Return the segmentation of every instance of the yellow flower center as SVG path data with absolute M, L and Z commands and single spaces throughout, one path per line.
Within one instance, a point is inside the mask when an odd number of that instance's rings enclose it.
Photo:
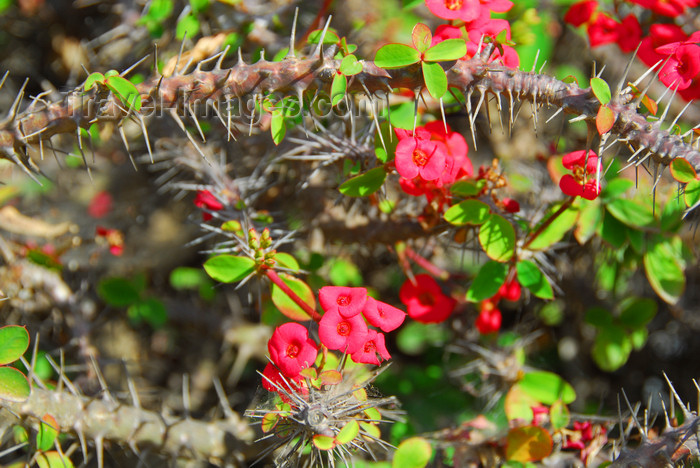
M 461 9 L 463 5 L 463 0 L 444 0 L 445 6 L 447 9 L 455 11 Z

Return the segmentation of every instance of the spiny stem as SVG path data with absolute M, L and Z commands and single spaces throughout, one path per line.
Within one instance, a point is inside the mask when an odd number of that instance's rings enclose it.
M 450 276 L 449 272 L 438 267 L 428 260 L 416 252 L 409 246 L 404 245 L 401 249 L 397 245 L 397 252 L 402 252 L 407 257 L 435 277 L 446 282 Z

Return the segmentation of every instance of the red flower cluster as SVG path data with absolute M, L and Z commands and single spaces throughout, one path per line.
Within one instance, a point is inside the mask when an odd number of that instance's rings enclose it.
M 410 195 L 418 196 L 425 195 L 429 202 L 436 198 L 442 207 L 449 194 L 446 187 L 463 178 L 471 177 L 473 173 L 472 163 L 467 155 L 468 149 L 465 139 L 460 133 L 452 131 L 448 126 L 445 132 L 445 124 L 441 121 L 428 122 L 425 126 L 415 128 L 415 132 L 399 129 L 395 130 L 399 140 L 396 150 L 395 164 L 401 178 L 399 182 L 403 190 Z
M 290 393 L 293 389 L 289 386 L 295 386 L 297 391 L 304 388 L 303 380 L 300 374 L 302 370 L 313 365 L 317 356 L 318 348 L 315 342 L 308 337 L 308 330 L 299 323 L 289 322 L 276 328 L 268 343 L 268 349 L 272 363 L 268 364 L 263 373 L 263 387 L 270 391 L 278 391 L 283 388 Z
M 566 174 L 560 179 L 559 186 L 563 193 L 570 196 L 581 196 L 589 200 L 594 200 L 600 194 L 600 187 L 595 176 L 598 169 L 598 157 L 596 153 L 592 151 L 581 150 L 566 154 L 563 158 L 562 162 L 565 168 L 571 170 L 573 174 Z M 594 175 L 594 177 L 589 177 L 589 175 Z
M 406 280 L 402 286 L 399 295 L 401 302 L 406 305 L 408 315 L 415 320 L 422 323 L 439 323 L 444 321 L 450 316 L 456 305 L 456 301 L 452 298 L 443 294 L 439 284 L 430 276 L 426 274 L 420 274 L 415 276 L 415 283 L 410 280 Z
M 658 78 L 669 88 L 678 89 L 678 93 L 687 101 L 700 98 L 700 31 L 689 36 L 676 24 L 652 24 L 647 35 L 643 34 L 642 27 L 633 13 L 618 21 L 608 14 L 598 11 L 598 0 L 585 0 L 573 4 L 563 19 L 576 27 L 586 25 L 591 47 L 612 43 L 616 43 L 623 52 L 633 52 L 642 41 L 637 55 L 646 65 L 652 66 L 661 61 L 665 62 Z M 676 17 L 683 14 L 690 8 L 700 6 L 700 0 L 629 0 L 651 11 L 655 14 L 670 17 Z
M 123 254 L 124 244 L 124 240 L 123 235 L 120 230 L 114 229 L 109 229 L 102 226 L 96 226 L 96 237 L 99 239 L 105 239 L 109 247 L 110 253 L 115 256 L 120 256 Z
M 366 321 L 385 332 L 391 331 L 397 328 L 403 323 L 406 314 L 397 308 L 368 296 L 366 288 L 340 287 L 329 287 L 322 287 L 319 293 L 319 301 L 325 312 L 319 323 L 319 336 L 321 343 L 329 349 L 342 351 L 350 355 L 354 362 L 380 365 L 381 360 L 387 360 L 391 358 L 386 348 L 384 334 L 368 328 Z
M 499 290 L 497 294 L 490 298 L 483 301 L 480 306 L 480 313 L 475 323 L 476 327 L 481 334 L 488 334 L 496 332 L 500 329 L 502 321 L 502 316 L 501 312 L 498 308 L 498 304 L 502 298 L 511 301 L 516 301 L 520 299 L 521 293 L 521 287 L 517 279 L 513 279 L 504 283 Z
M 511 40 L 510 25 L 507 20 L 490 18 L 491 11 L 500 13 L 508 11 L 512 6 L 512 2 L 505 0 L 486 1 L 468 0 L 463 1 L 455 0 L 426 0 L 427 7 L 438 17 L 451 20 L 459 19 L 465 22 L 461 27 L 449 25 L 438 26 L 432 40 L 431 46 L 448 39 L 457 38 L 462 38 L 466 31 L 467 37 L 467 48 L 468 52 L 465 58 L 476 55 L 479 44 L 484 36 L 496 38 L 502 31 L 506 31 L 506 39 Z M 500 48 L 496 48 L 489 59 L 490 62 L 499 61 L 510 67 L 519 67 L 519 58 L 515 49 L 503 43 Z M 449 7 L 458 3 L 461 6 L 457 9 Z
M 224 205 L 208 190 L 200 190 L 195 197 L 194 201 L 194 205 L 199 208 L 203 208 L 212 211 L 219 211 L 223 209 Z M 203 222 L 212 219 L 212 215 L 206 211 L 202 213 Z

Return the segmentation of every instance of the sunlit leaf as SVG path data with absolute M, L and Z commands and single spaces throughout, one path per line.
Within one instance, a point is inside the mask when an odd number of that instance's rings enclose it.
M 412 39 L 414 46 L 418 51 L 423 52 L 429 49 L 431 44 L 432 38 L 432 34 L 430 28 L 426 25 L 422 23 L 417 23 L 414 27 L 412 31 Z
M 609 85 L 604 80 L 600 78 L 595 77 L 590 79 L 591 88 L 594 94 L 603 106 L 609 103 L 611 99 L 611 93 Z
M 331 89 L 331 102 L 333 106 L 337 105 L 344 99 L 347 89 L 347 79 L 345 75 L 341 74 L 336 74 L 333 78 Z
M 0 367 L 0 401 L 1 399 L 17 402 L 21 402 L 26 400 L 30 395 L 30 387 L 26 377 L 22 372 L 12 367 Z
M 570 417 L 570 413 L 568 407 L 560 400 L 558 400 L 552 404 L 549 412 L 550 422 L 554 430 L 558 430 L 564 428 L 569 425 Z
M 486 203 L 473 199 L 468 199 L 450 207 L 444 214 L 445 220 L 451 224 L 460 226 L 468 224 L 475 225 L 481 225 L 488 219 L 490 212 L 490 208 Z
M 386 45 L 380 48 L 375 56 L 374 64 L 381 68 L 401 68 L 419 62 L 421 54 L 419 51 L 407 45 L 394 43 Z
M 320 450 L 332 450 L 335 446 L 335 438 L 333 437 L 318 434 L 313 436 L 312 442 L 315 447 Z
M 276 307 L 286 316 L 294 320 L 301 321 L 305 321 L 310 319 L 307 313 L 288 296 L 283 290 L 273 283 L 271 291 L 272 300 Z M 303 281 L 290 275 L 281 272 L 279 275 L 283 282 L 312 309 L 315 309 L 316 303 L 315 297 L 310 287 Z
M 247 257 L 228 255 L 221 255 L 208 259 L 204 264 L 204 268 L 208 275 L 217 281 L 227 283 L 239 281 L 243 279 L 255 271 L 255 261 Z
M 515 245 L 515 231 L 511 223 L 503 217 L 497 214 L 492 214 L 485 223 L 481 225 L 478 236 L 480 244 L 489 258 L 501 262 L 506 262 L 513 256 Z
M 667 240 L 655 240 L 650 242 L 647 252 L 644 255 L 643 260 L 646 276 L 651 286 L 661 299 L 670 304 L 675 304 L 679 300 L 685 289 L 685 278 L 684 271 L 681 265 L 681 261 L 677 258 Z
M 596 127 L 600 136 L 610 131 L 615 123 L 616 117 L 614 111 L 607 106 L 602 106 L 600 107 L 596 117 Z
M 58 424 L 53 416 L 49 414 L 45 414 L 42 418 L 36 438 L 36 445 L 38 450 L 43 451 L 48 451 L 52 448 L 57 437 L 60 429 Z
M 27 328 L 15 325 L 7 325 L 9 326 L 0 327 L 0 365 L 8 364 L 18 360 L 25 353 L 28 348 L 30 339 Z
M 553 299 L 554 296 L 552 288 L 546 277 L 535 263 L 529 260 L 523 260 L 518 262 L 516 266 L 518 282 L 524 287 L 528 289 L 536 296 L 543 299 Z
M 346 423 L 342 428 L 336 436 L 336 442 L 340 445 L 346 444 L 354 440 L 359 434 L 360 428 L 358 421 L 353 419 Z
M 620 305 L 621 312 L 619 317 L 620 323 L 629 328 L 637 328 L 644 327 L 653 319 L 657 312 L 658 307 L 657 302 L 649 298 L 636 297 L 632 297 L 624 300 Z
M 543 371 L 532 371 L 526 373 L 518 383 L 521 389 L 536 400 L 547 405 L 550 405 L 559 399 L 568 405 L 575 400 L 576 394 L 573 387 L 556 374 L 551 372 Z
M 630 339 L 621 327 L 610 325 L 599 330 L 594 342 L 591 352 L 593 359 L 600 368 L 605 371 L 612 372 L 623 366 L 627 361 L 632 348 L 632 344 Z
M 687 160 L 681 157 L 677 157 L 671 162 L 670 167 L 670 171 L 672 176 L 677 182 L 682 183 L 688 183 L 692 181 L 697 179 L 697 174 L 694 168 L 690 164 Z
M 434 62 L 458 60 L 466 55 L 467 49 L 464 39 L 455 38 L 451 39 L 448 39 L 437 44 L 429 48 L 424 55 L 424 60 L 428 62 Z
M 428 463 L 432 454 L 432 448 L 429 442 L 425 439 L 418 437 L 413 437 L 403 441 L 395 451 L 392 463 L 392 468 L 424 468 Z
M 447 91 L 448 84 L 446 75 L 442 67 L 439 63 L 422 62 L 421 65 L 425 84 L 431 96 L 435 99 L 439 99 L 444 96 Z

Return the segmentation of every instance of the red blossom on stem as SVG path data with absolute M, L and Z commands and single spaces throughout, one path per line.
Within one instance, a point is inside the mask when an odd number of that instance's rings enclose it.
M 391 357 L 386 348 L 385 343 L 385 338 L 383 334 L 370 329 L 365 342 L 358 350 L 351 354 L 351 357 L 354 362 L 360 363 L 380 365 L 382 360 L 389 360 Z
M 366 288 L 362 288 L 327 286 L 320 289 L 319 294 L 319 302 L 326 313 L 333 311 L 338 313 L 345 318 L 349 318 L 358 314 L 362 311 L 368 296 Z
M 455 20 L 470 21 L 478 17 L 481 7 L 479 0 L 426 0 L 426 6 L 432 13 L 440 18 L 450 20 Z
M 306 395 L 308 394 L 308 390 L 303 379 L 300 374 L 292 378 L 283 376 L 277 368 L 272 363 L 268 363 L 263 372 L 262 382 L 263 388 L 271 392 L 277 392 L 284 402 L 289 402 L 290 400 L 287 394 L 297 394 Z
M 351 317 L 344 317 L 336 310 L 330 310 L 324 314 L 319 323 L 319 336 L 321 343 L 329 349 L 334 350 L 339 350 L 351 354 L 355 352 L 363 346 L 366 340 L 368 332 L 368 328 L 362 316 L 358 314 Z
M 308 338 L 308 331 L 305 327 L 298 323 L 290 322 L 277 327 L 272 336 L 268 342 L 268 349 L 272 360 L 285 376 L 291 378 L 298 376 L 301 371 L 314 363 L 317 355 L 317 346 L 315 342 Z
M 502 321 L 502 316 L 500 311 L 496 306 L 497 298 L 495 302 L 490 299 L 482 302 L 480 313 L 476 320 L 475 325 L 479 332 L 484 335 L 496 332 L 500 329 Z
M 362 311 L 364 316 L 371 325 L 380 328 L 382 331 L 387 332 L 393 331 L 401 325 L 405 319 L 406 313 L 397 308 L 383 302 L 376 300 L 369 296 Z
M 444 144 L 440 144 L 436 142 L 415 137 L 401 139 L 396 147 L 395 158 L 396 169 L 401 176 L 410 179 L 418 176 L 422 179 L 428 181 L 434 180 L 439 178 L 444 170 L 446 151 Z
M 597 173 L 598 167 L 598 157 L 596 152 L 582 150 L 569 153 L 563 157 L 562 162 L 566 169 L 572 170 L 573 175 L 569 174 L 564 175 L 560 180 L 559 185 L 563 193 L 570 196 L 581 196 L 589 200 L 594 200 L 600 194 L 600 188 L 595 177 L 589 178 L 588 175 Z
M 456 301 L 452 298 L 443 294 L 441 288 L 433 278 L 426 274 L 420 274 L 415 276 L 415 284 L 408 279 L 402 286 L 399 295 L 401 302 L 406 305 L 408 315 L 415 320 L 422 323 L 439 323 L 444 321 L 450 316 L 456 305 Z
M 577 27 L 589 22 L 594 12 L 597 10 L 598 4 L 597 0 L 585 0 L 572 4 L 564 17 L 564 21 Z
M 601 13 L 596 16 L 595 21 L 589 24 L 587 30 L 591 47 L 595 47 L 609 43 L 613 43 L 617 41 L 619 32 L 618 27 L 618 22 L 606 14 Z

